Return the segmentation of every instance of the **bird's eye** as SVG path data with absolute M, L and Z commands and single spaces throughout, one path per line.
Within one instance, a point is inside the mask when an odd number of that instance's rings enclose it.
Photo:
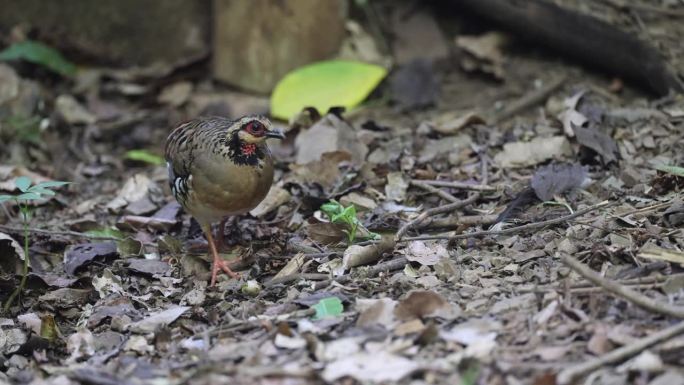
M 265 134 L 265 129 L 263 125 L 259 122 L 249 122 L 245 127 L 245 131 L 246 131 L 250 134 L 257 137 L 262 136 Z

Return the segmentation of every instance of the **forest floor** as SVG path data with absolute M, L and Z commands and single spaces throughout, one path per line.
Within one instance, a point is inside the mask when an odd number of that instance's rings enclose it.
M 303 114 L 296 124 L 275 123 L 287 132 L 287 140 L 271 145 L 276 162 L 275 185 L 262 205 L 225 228 L 225 258 L 243 257 L 240 280 L 221 277 L 216 287 L 208 287 L 209 267 L 203 234 L 170 195 L 165 165 L 157 163 L 166 136 L 176 124 L 201 114 L 239 115 L 268 111 L 267 99 L 239 93 L 214 84 L 194 67 L 158 77 L 132 70 L 90 69 L 68 82 L 25 65 L 14 69 L 0 63 L 0 76 L 15 80 L 21 96 L 3 107 L 41 118 L 3 124 L 0 162 L 0 193 L 12 193 L 16 176 L 73 182 L 48 199 L 32 202 L 29 243 L 30 272 L 25 289 L 0 319 L 0 383 L 65 385 L 76 384 L 318 384 L 322 383 L 479 384 L 554 384 L 585 376 L 600 384 L 684 384 L 684 338 L 681 318 L 684 314 L 684 178 L 661 167 L 684 165 L 684 100 L 681 95 L 655 99 L 620 81 L 515 43 L 493 56 L 494 65 L 475 62 L 475 73 L 464 72 L 456 59 L 434 79 L 440 90 L 402 98 L 402 88 L 383 87 L 377 94 L 394 92 L 394 106 L 376 96 L 355 112 L 317 116 Z M 21 278 L 24 234 L 19 208 L 7 201 L 0 213 L 0 299 L 4 303 Z M 362 229 L 352 241 L 341 224 L 330 223 L 320 207 L 331 200 L 354 207 Z M 663 28 L 678 28 L 679 19 L 648 13 Z M 666 32 L 658 42 L 662 50 L 682 48 Z M 676 328 L 660 340 L 642 341 L 668 328 Z M 433 102 L 431 107 L 414 109 L 424 95 Z M 621 348 L 624 355 L 601 360 Z

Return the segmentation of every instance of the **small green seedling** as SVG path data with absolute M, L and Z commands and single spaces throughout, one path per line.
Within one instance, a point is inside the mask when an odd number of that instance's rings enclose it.
M 21 193 L 17 195 L 4 194 L 0 195 L 0 203 L 8 201 L 15 201 L 19 207 L 22 218 L 24 237 L 24 256 L 23 275 L 20 284 L 12 293 L 5 303 L 3 308 L 5 312 L 9 309 L 16 297 L 22 292 L 27 280 L 29 265 L 29 243 L 29 224 L 31 216 L 31 208 L 28 203 L 32 201 L 43 199 L 56 194 L 52 189 L 65 185 L 71 182 L 53 181 L 48 181 L 39 183 L 32 186 L 32 182 L 30 178 L 22 176 L 15 179 L 14 183 L 16 187 Z
M 344 231 L 347 235 L 349 244 L 353 243 L 357 235 L 357 231 L 361 229 L 364 234 L 364 238 L 376 239 L 380 237 L 379 235 L 368 231 L 361 223 L 356 216 L 356 209 L 353 204 L 345 207 L 335 200 L 331 200 L 320 207 L 321 211 L 328 216 L 331 222 L 337 224 L 341 224 L 347 227 Z

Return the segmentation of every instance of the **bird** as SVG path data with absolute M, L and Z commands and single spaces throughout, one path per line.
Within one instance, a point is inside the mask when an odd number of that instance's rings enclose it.
M 285 139 L 285 134 L 274 128 L 266 117 L 258 115 L 250 115 L 234 120 L 223 117 L 200 117 L 181 124 L 168 135 L 164 150 L 168 173 L 169 183 L 172 194 L 179 203 L 199 224 L 208 242 L 210 255 L 213 259 L 210 287 L 215 285 L 218 272 L 222 271 L 234 279 L 240 278 L 218 254 L 217 246 L 211 231 L 211 224 L 221 220 L 217 237 L 222 240 L 225 222 L 228 217 L 246 213 L 258 205 L 266 196 L 273 182 L 274 170 L 274 161 L 265 140 L 269 138 Z

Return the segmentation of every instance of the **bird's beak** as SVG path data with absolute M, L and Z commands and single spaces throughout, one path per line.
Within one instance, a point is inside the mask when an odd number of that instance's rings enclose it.
M 285 134 L 279 130 L 272 130 L 267 132 L 266 132 L 265 136 L 270 138 L 285 139 Z

